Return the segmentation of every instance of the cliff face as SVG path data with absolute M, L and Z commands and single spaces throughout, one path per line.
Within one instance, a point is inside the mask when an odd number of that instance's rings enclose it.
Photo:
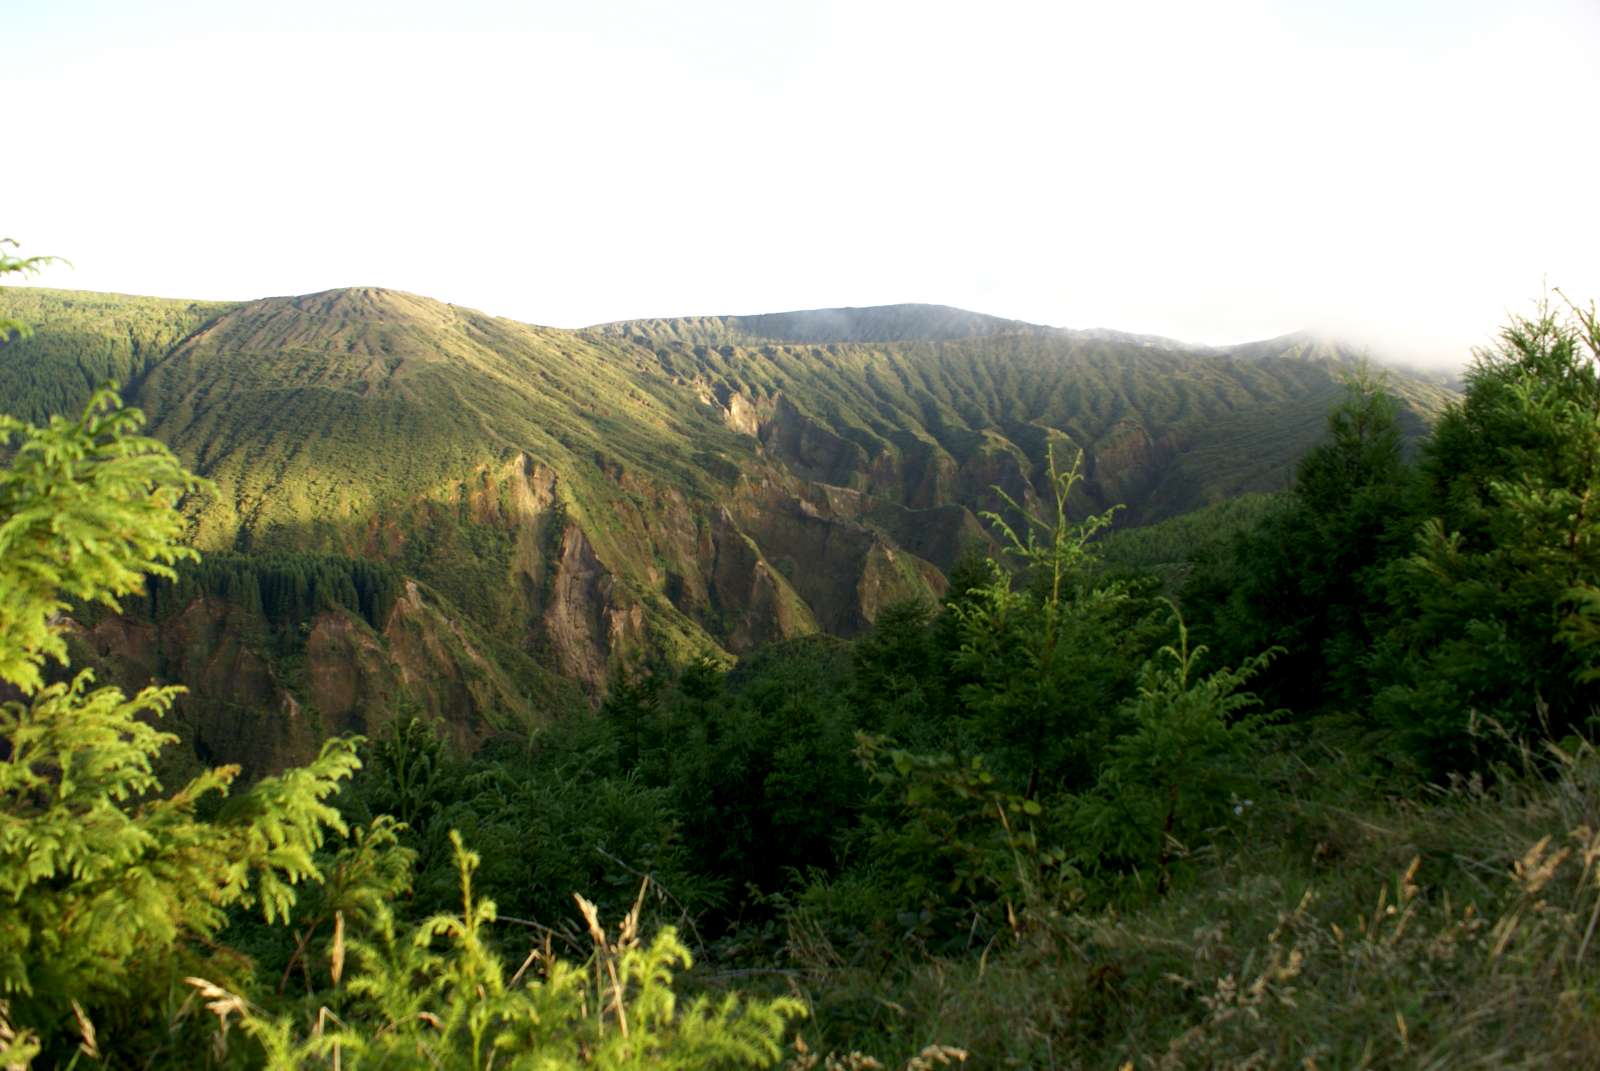
M 443 727 L 458 747 L 469 751 L 499 732 L 521 733 L 551 714 L 551 707 L 535 708 L 525 686 L 494 657 L 472 627 L 454 618 L 413 583 L 397 601 L 381 631 L 342 609 L 321 612 L 301 623 L 293 643 L 273 635 L 263 620 L 219 598 L 202 598 L 155 623 L 112 615 L 73 632 L 75 662 L 96 668 L 101 677 L 131 689 L 151 684 L 182 682 L 187 690 L 175 707 L 173 725 L 203 762 L 239 764 L 249 778 L 309 760 L 329 735 L 381 733 L 394 718 L 418 714 Z
M 640 658 L 740 652 L 814 632 L 855 635 L 895 599 L 937 597 L 962 550 L 991 539 L 981 514 L 1043 505 L 1051 451 L 1064 465 L 1083 452 L 1082 512 L 1125 502 L 1124 522 L 1153 521 L 1240 491 L 1279 487 L 1295 457 L 1320 436 L 1324 412 L 1339 396 L 1342 355 L 1283 339 L 1230 353 L 1100 333 L 1074 333 L 926 306 L 615 324 L 576 332 L 538 328 L 391 291 L 359 289 L 233 305 L 138 308 L 163 330 L 160 354 L 144 346 L 129 397 L 151 415 L 151 429 L 216 488 L 187 504 L 201 551 L 314 554 L 378 562 L 408 580 L 384 621 L 324 608 L 274 631 L 215 591 L 153 621 L 100 620 L 81 637 L 115 679 L 132 686 L 151 679 L 186 681 L 183 717 L 198 753 L 263 771 L 306 756 L 329 732 L 376 732 L 400 710 L 435 717 L 463 747 L 601 695 L 617 666 Z M 36 338 L 8 346 L 8 359 L 37 379 L 78 346 L 92 348 L 111 301 L 30 295 Z M 1424 418 L 1445 396 L 1424 384 L 1401 381 L 1405 403 Z

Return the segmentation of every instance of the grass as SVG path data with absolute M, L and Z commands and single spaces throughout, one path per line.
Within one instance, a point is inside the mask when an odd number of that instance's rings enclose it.
M 970 1051 L 968 1067 L 1107 1068 L 1593 1068 L 1600 1048 L 1600 756 L 1591 745 L 1523 753 L 1523 766 L 1435 790 L 1422 798 L 1374 803 L 1372 769 L 1331 750 L 1308 762 L 1286 738 L 1240 836 L 1190 863 L 1189 879 L 1166 898 L 1134 910 L 1079 914 L 1052 904 L 1029 905 L 1005 940 L 959 959 L 902 953 L 887 962 L 853 963 L 801 915 L 792 918 L 790 950 L 814 1009 L 813 1047 L 910 1054 L 935 1041 Z

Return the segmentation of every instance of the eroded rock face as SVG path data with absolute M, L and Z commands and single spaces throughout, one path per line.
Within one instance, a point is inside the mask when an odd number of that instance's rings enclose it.
M 1177 451 L 1171 437 L 1154 440 L 1143 426 L 1133 421 L 1126 420 L 1119 423 L 1099 446 L 1092 456 L 1092 482 L 1100 503 L 1107 505 L 1122 503 L 1139 503 L 1147 497 L 1151 488 L 1163 478 Z
M 741 531 L 730 513 L 723 509 L 712 527 L 710 585 L 712 622 L 719 626 L 731 651 L 748 651 L 764 644 L 815 632 L 819 626 L 806 605 L 785 579 L 765 559 L 754 539 Z
M 173 720 L 202 763 L 239 765 L 247 776 L 261 774 L 313 754 L 322 737 L 321 726 L 311 722 L 258 649 L 263 629 L 250 616 L 219 599 L 199 599 L 160 625 L 107 617 L 76 636 L 101 679 L 131 692 L 152 684 L 183 683 L 188 692 L 177 701 Z
M 759 435 L 760 419 L 757 409 L 742 393 L 734 392 L 729 397 L 726 403 L 724 421 L 728 427 L 743 434 L 753 437 Z
M 763 444 L 800 476 L 826 483 L 849 486 L 864 481 L 869 459 L 861 447 L 834 433 L 802 412 L 781 394 L 776 398 L 774 415 L 759 429 Z
M 561 672 L 584 683 L 588 689 L 598 693 L 604 686 L 611 647 L 609 618 L 617 609 L 609 599 L 614 586 L 611 576 L 601 564 L 584 533 L 575 526 L 569 526 L 562 535 L 551 600 L 542 614 Z
M 1035 482 L 1022 457 L 1004 442 L 982 442 L 960 463 L 934 444 L 915 440 L 869 459 L 859 446 L 826 430 L 776 395 L 754 403 L 736 391 L 719 397 L 729 429 L 758 441 L 758 460 L 716 500 L 597 453 L 594 462 L 603 483 L 571 481 L 551 464 L 523 450 L 477 468 L 455 485 L 454 497 L 372 517 L 352 536 L 351 551 L 394 561 L 417 561 L 413 540 L 432 539 L 427 525 L 448 516 L 459 529 L 499 533 L 485 545 L 503 548 L 503 559 L 476 561 L 524 654 L 580 685 L 592 702 L 603 696 L 614 666 L 657 644 L 674 627 L 689 643 L 676 656 L 704 649 L 705 637 L 733 654 L 820 631 L 847 637 L 866 629 L 894 600 L 942 595 L 947 570 L 966 547 L 986 539 L 984 527 L 959 497 L 1001 508 L 995 485 L 1021 503 L 1037 505 Z M 308 759 L 328 734 L 379 733 L 399 712 L 417 711 L 437 721 L 460 748 L 471 749 L 501 726 L 531 724 L 542 715 L 465 623 L 460 607 L 439 602 L 426 585 L 410 579 L 380 630 L 345 612 L 326 612 L 305 623 L 287 646 L 257 621 L 217 600 L 203 599 L 156 626 L 111 618 L 96 625 L 88 637 L 118 680 L 133 688 L 151 680 L 184 680 L 192 690 L 180 707 L 196 753 L 207 762 L 236 762 L 255 775 Z M 1132 428 L 1112 442 L 1097 475 L 1140 472 L 1159 461 L 1160 448 Z
M 323 612 L 304 624 L 293 642 L 274 636 L 263 621 L 217 598 L 203 598 L 156 624 L 111 616 L 73 635 L 80 658 L 97 667 L 102 678 L 131 691 L 150 685 L 182 681 L 187 689 L 176 705 L 173 720 L 201 763 L 239 765 L 247 779 L 309 761 L 329 735 L 378 734 L 395 718 L 415 712 L 439 725 L 457 746 L 468 751 L 494 733 L 539 717 L 499 668 L 478 649 L 463 626 L 432 604 L 413 582 L 395 605 L 382 633 L 342 609 Z

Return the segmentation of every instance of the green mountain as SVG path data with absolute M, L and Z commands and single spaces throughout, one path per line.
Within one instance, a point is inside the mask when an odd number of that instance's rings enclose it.
M 535 327 L 395 291 L 364 288 L 229 304 L 10 288 L 0 291 L 0 313 L 37 325 L 33 337 L 0 345 L 0 409 L 35 419 L 79 406 L 94 383 L 116 377 L 160 437 L 215 487 L 186 505 L 201 550 L 303 563 L 283 570 L 174 589 L 188 600 L 152 600 L 140 622 L 85 621 L 86 642 L 103 664 L 134 682 L 142 675 L 201 682 L 185 708 L 196 740 L 213 758 L 267 768 L 300 756 L 320 732 L 372 728 L 407 703 L 447 720 L 466 744 L 563 708 L 602 692 L 614 667 L 632 658 L 732 654 L 807 633 L 856 634 L 897 598 L 938 595 L 963 548 L 988 539 L 980 512 L 1039 500 L 1052 445 L 1059 457 L 1085 452 L 1085 510 L 1124 502 L 1126 525 L 1156 522 L 1248 492 L 1281 490 L 1297 457 L 1318 438 L 1354 353 L 1302 335 L 1218 350 L 1102 331 L 1074 332 L 923 305 L 613 323 L 579 331 Z M 334 598 L 305 603 L 300 621 L 266 621 L 271 584 L 303 585 L 362 561 L 383 565 L 404 592 L 379 619 Z M 1393 384 L 1417 433 L 1450 396 L 1441 386 L 1399 375 Z M 278 729 L 242 731 L 249 719 L 277 719 Z

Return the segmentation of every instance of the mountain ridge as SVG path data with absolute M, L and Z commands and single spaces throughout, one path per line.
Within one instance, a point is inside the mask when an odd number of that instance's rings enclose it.
M 574 330 L 533 326 L 397 290 L 359 287 L 228 304 L 11 289 L 0 291 L 0 312 L 37 325 L 34 337 L 0 346 L 0 410 L 72 412 L 99 379 L 118 376 L 159 437 L 216 487 L 185 505 L 201 550 L 377 561 L 412 582 L 436 610 L 430 630 L 471 629 L 474 650 L 502 650 L 527 690 L 551 694 L 545 671 L 601 696 L 613 672 L 641 658 L 679 661 L 707 651 L 720 659 L 811 632 L 854 635 L 895 599 L 938 597 L 964 547 L 991 545 L 981 512 L 1008 510 L 1004 495 L 1032 508 L 1048 493 L 1047 455 L 1083 451 L 1085 479 L 1075 513 L 1125 503 L 1125 523 L 1156 521 L 1245 492 L 1280 489 L 1300 452 L 1315 441 L 1357 355 L 1295 337 L 1231 351 L 1146 345 L 1117 336 L 1027 325 L 940 306 L 889 306 L 760 317 L 629 321 Z M 1400 376 L 1395 383 L 1414 433 L 1451 397 L 1436 386 Z M 224 619 L 197 613 L 171 644 L 234 643 L 227 628 L 195 631 L 192 622 Z M 292 664 L 275 686 L 309 710 L 315 690 Z M 256 704 L 264 717 L 281 717 L 284 700 L 216 694 L 218 710 Z M 403 692 L 388 669 L 349 694 L 392 697 Z M 417 700 L 437 717 L 460 720 L 476 700 Z M 751 334 L 750 319 L 765 333 L 859 335 L 859 341 L 800 342 Z M 339 714 L 351 725 L 382 718 L 376 705 Z M 916 330 L 930 338 L 870 338 Z M 258 769 L 297 757 L 273 754 Z
M 1349 352 L 1369 353 L 1370 346 L 1305 328 L 1263 338 L 1226 343 L 1201 343 L 1160 335 L 1101 326 L 1083 328 L 1045 324 L 938 303 L 900 302 L 875 305 L 824 307 L 757 313 L 632 317 L 567 328 L 486 312 L 470 306 L 388 286 L 357 284 L 301 294 L 276 294 L 243 299 L 195 299 L 155 297 L 122 292 L 81 290 L 30 285 L 0 287 L 0 292 L 16 296 L 31 292 L 51 297 L 191 307 L 234 308 L 266 302 L 291 303 L 303 308 L 313 300 L 325 302 L 333 310 L 361 301 L 371 304 L 408 302 L 420 307 L 435 307 L 556 332 L 623 334 L 635 329 L 657 330 L 680 325 L 712 325 L 763 341 L 796 343 L 942 341 L 1009 333 L 1050 334 L 1099 341 L 1121 341 L 1196 353 L 1230 354 L 1302 344 Z M 1370 358 L 1380 366 L 1426 377 L 1430 371 L 1405 360 L 1379 355 Z M 764 331 L 764 325 L 831 324 L 847 324 L 841 331 L 827 329 Z M 893 323 L 910 325 L 898 331 L 889 328 Z

